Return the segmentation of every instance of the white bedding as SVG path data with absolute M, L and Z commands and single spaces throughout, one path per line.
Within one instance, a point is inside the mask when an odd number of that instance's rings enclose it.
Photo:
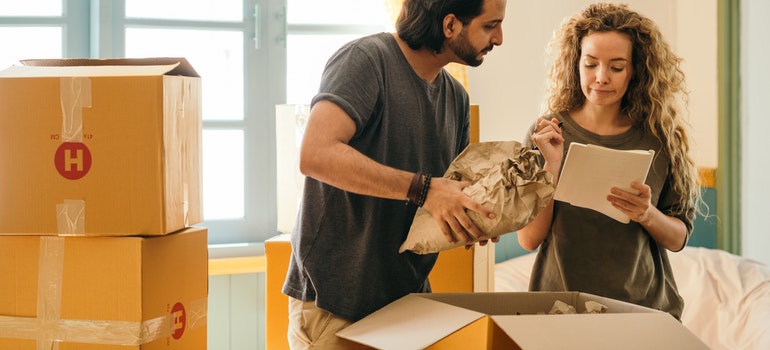
M 680 252 L 669 254 L 679 291 L 686 302 L 681 322 L 705 343 L 715 350 L 770 350 L 770 267 L 755 261 L 737 256 L 721 250 L 695 247 L 687 247 Z M 531 253 L 495 264 L 495 291 L 526 291 L 535 254 Z

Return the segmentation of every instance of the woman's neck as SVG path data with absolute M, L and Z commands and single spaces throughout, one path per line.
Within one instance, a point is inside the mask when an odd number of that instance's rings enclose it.
M 593 106 L 586 104 L 579 109 L 570 112 L 570 117 L 578 124 L 585 129 L 599 135 L 615 135 L 623 133 L 629 130 L 633 125 L 632 120 L 620 111 L 619 106 Z

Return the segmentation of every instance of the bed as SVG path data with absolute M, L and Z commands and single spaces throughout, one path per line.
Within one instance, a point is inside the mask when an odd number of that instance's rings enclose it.
M 681 322 L 705 343 L 715 350 L 727 349 L 758 350 L 770 350 L 770 267 L 759 262 L 731 254 L 722 250 L 688 246 L 680 252 L 669 254 L 673 269 L 680 293 L 685 300 L 685 305 Z M 495 291 L 501 292 L 516 291 L 526 291 L 535 253 L 529 253 L 495 264 Z

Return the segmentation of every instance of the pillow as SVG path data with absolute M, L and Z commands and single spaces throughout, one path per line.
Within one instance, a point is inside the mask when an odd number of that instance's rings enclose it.
M 770 318 L 770 267 L 762 263 L 721 250 L 696 247 L 686 247 L 681 252 L 668 254 L 679 291 L 685 302 L 682 318 L 682 323 L 714 350 L 729 349 L 770 349 L 770 328 L 767 323 Z

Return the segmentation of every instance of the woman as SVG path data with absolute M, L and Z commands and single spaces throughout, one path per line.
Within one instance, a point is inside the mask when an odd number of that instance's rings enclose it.
M 668 312 L 679 320 L 684 303 L 678 292 L 666 250 L 679 251 L 685 246 L 691 232 L 700 197 L 697 169 L 689 155 L 688 126 L 684 118 L 686 104 L 685 77 L 679 66 L 681 59 L 674 54 L 653 21 L 621 4 L 601 3 L 592 5 L 563 23 L 550 44 L 553 62 L 548 75 L 552 83 L 548 93 L 546 114 L 536 122 L 525 139 L 537 146 L 544 158 L 544 167 L 557 181 L 566 150 L 572 141 L 618 149 L 655 150 L 656 154 L 645 182 L 629 184 L 638 194 L 612 187 L 606 199 L 632 220 L 624 224 L 593 210 L 573 206 L 555 200 L 528 226 L 518 231 L 519 243 L 527 250 L 539 248 L 530 283 L 530 290 L 579 291 L 600 295 Z

